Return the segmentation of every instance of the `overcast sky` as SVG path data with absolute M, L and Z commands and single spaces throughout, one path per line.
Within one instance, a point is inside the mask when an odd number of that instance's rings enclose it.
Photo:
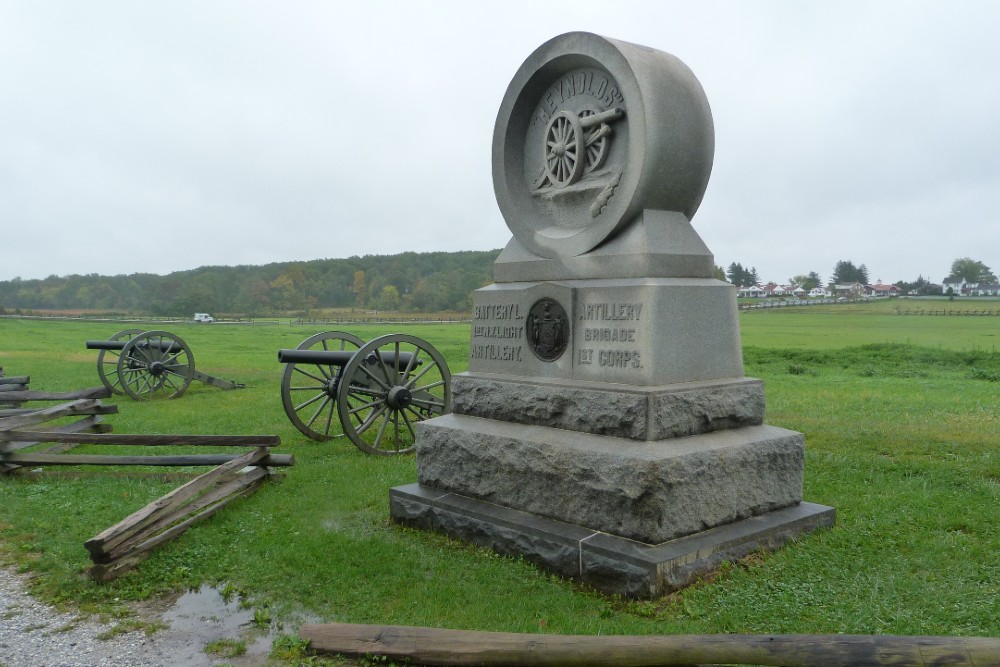
M 210 265 L 239 265 L 417 251 L 483 250 L 503 247 L 511 237 L 492 194 L 491 140 L 498 107 L 511 77 L 534 48 L 560 33 L 583 30 L 667 51 L 684 61 L 700 79 L 712 107 L 716 134 L 715 168 L 693 224 L 722 267 L 736 261 L 777 283 L 814 270 L 826 281 L 840 259 L 867 266 L 872 281 L 915 280 L 919 274 L 940 283 L 956 258 L 970 257 L 1000 271 L 1000 4 L 989 0 L 908 1 L 614 0 L 287 2 L 176 0 L 169 2 L 0 0 L 0 280 L 79 274 L 167 273 Z

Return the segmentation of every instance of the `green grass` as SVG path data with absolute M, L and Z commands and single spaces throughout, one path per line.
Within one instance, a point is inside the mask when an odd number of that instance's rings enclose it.
M 367 457 L 343 438 L 320 445 L 294 430 L 281 409 L 279 347 L 293 347 L 317 330 L 286 325 L 238 328 L 184 325 L 166 327 L 189 343 L 200 371 L 246 383 L 248 388 L 229 392 L 195 382 L 181 399 L 146 404 L 115 397 L 121 412 L 107 419 L 119 433 L 276 433 L 297 462 L 284 476 L 156 551 L 139 569 L 110 584 L 96 585 L 83 575 L 90 563 L 82 542 L 180 483 L 175 481 L 88 469 L 75 476 L 46 473 L 34 479 L 0 478 L 0 540 L 10 559 L 35 574 L 36 591 L 50 601 L 113 613 L 122 603 L 208 582 L 245 593 L 276 622 L 301 612 L 326 621 L 405 624 L 498 631 L 600 634 L 699 633 L 862 633 L 1000 636 L 1000 487 L 1000 356 L 994 348 L 1000 317 L 909 317 L 847 307 L 835 312 L 752 311 L 740 314 L 747 374 L 765 379 L 769 423 L 806 434 L 805 499 L 838 508 L 837 525 L 769 554 L 755 554 L 663 600 L 627 601 L 604 597 L 544 573 L 519 559 L 503 557 L 440 536 L 396 526 L 388 520 L 388 488 L 416 480 L 413 457 Z M 97 385 L 96 352 L 83 349 L 86 338 L 107 338 L 116 328 L 98 324 L 0 320 L 0 363 L 10 375 L 31 374 L 34 389 L 65 390 Z M 465 371 L 469 329 L 466 325 L 412 325 L 393 329 L 426 338 L 444 354 L 453 372 Z M 367 340 L 388 329 L 359 327 L 351 331 Z

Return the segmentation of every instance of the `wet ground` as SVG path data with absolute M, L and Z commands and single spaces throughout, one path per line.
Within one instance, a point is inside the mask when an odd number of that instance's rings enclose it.
M 270 652 L 273 635 L 255 623 L 253 608 L 241 604 L 239 596 L 224 597 L 219 591 L 203 585 L 200 589 L 182 594 L 163 612 L 161 618 L 170 627 L 157 633 L 160 639 L 178 645 L 176 667 L 199 667 L 206 664 L 205 646 L 224 640 L 231 642 L 246 641 L 246 652 L 240 656 L 212 656 L 217 661 L 246 667 L 266 664 L 266 659 Z
M 239 596 L 224 596 L 217 589 L 206 587 L 161 599 L 134 610 L 142 620 L 149 622 L 161 621 L 166 627 L 147 637 L 142 630 L 125 633 L 113 632 L 114 624 L 102 623 L 94 617 L 82 618 L 71 611 L 59 611 L 42 603 L 28 594 L 28 575 L 0 566 L 0 667 L 213 667 L 224 664 L 239 667 L 261 667 L 267 664 L 275 634 L 294 632 L 289 626 L 277 631 L 260 607 L 242 604 Z M 214 644 L 218 651 L 206 653 L 205 648 Z

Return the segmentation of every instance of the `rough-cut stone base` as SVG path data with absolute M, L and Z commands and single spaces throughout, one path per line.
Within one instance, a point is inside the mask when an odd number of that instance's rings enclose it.
M 681 383 L 667 386 L 639 387 L 592 382 L 533 379 L 505 375 L 462 373 L 452 377 L 453 412 L 475 417 L 641 440 L 659 440 L 763 424 L 765 409 L 763 381 L 746 377 L 709 381 Z
M 803 435 L 773 426 L 761 425 L 653 442 L 648 442 L 451 414 L 417 423 L 417 471 L 420 484 L 643 542 L 659 543 L 795 504 L 802 500 L 803 465 Z
M 637 597 L 652 597 L 664 594 L 688 584 L 697 576 L 754 551 L 776 549 L 786 542 L 814 529 L 834 525 L 835 508 L 805 502 L 659 544 L 642 543 L 420 485 L 412 484 L 390 489 L 390 512 L 394 520 L 413 527 L 440 532 L 509 555 L 519 555 L 555 573 L 580 580 L 605 593 Z

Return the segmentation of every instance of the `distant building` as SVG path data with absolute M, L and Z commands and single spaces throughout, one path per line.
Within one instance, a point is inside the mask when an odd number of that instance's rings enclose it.
M 866 285 L 864 291 L 867 296 L 880 297 L 891 297 L 898 296 L 901 292 L 900 288 L 895 285 L 890 284 L 888 285 L 884 284 L 879 279 L 875 285 Z
M 947 294 L 950 288 L 953 294 L 957 295 L 968 294 L 966 279 L 952 276 L 943 279 L 942 288 L 943 293 Z
M 836 284 L 831 286 L 832 293 L 838 297 L 855 298 L 861 297 L 865 292 L 865 286 L 858 282 L 848 284 Z
M 968 294 L 976 296 L 995 296 L 1000 295 L 1000 284 L 990 283 L 967 283 L 966 286 Z
M 757 284 L 752 286 L 747 286 L 739 288 L 737 295 L 741 298 L 760 298 L 765 296 L 766 294 L 763 288 Z

